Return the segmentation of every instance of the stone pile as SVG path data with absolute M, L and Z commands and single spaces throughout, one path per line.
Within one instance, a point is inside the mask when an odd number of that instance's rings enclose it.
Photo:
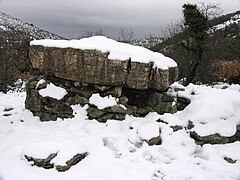
M 99 121 L 104 122 L 109 119 L 115 119 L 120 120 L 124 119 L 126 114 L 137 116 L 144 116 L 150 112 L 157 112 L 161 114 L 168 112 L 173 113 L 177 111 L 177 108 L 172 97 L 168 96 L 166 92 L 167 88 L 176 80 L 178 72 L 177 67 L 171 67 L 162 69 L 155 66 L 153 62 L 145 63 L 134 61 L 130 58 L 127 60 L 109 59 L 109 52 L 104 52 L 94 49 L 86 50 L 71 48 L 46 47 L 41 45 L 32 45 L 30 51 L 30 60 L 36 76 L 29 81 L 27 85 L 27 89 L 26 108 L 32 111 L 35 115 L 39 116 L 42 121 L 56 120 L 58 118 L 65 118 L 74 117 L 71 105 L 79 104 L 83 106 L 88 105 L 87 111 L 89 119 L 95 119 Z M 67 94 L 61 99 L 55 99 L 49 96 L 44 97 L 40 95 L 39 91 L 45 88 L 51 83 L 66 90 Z M 89 100 L 94 94 L 98 94 L 101 98 L 108 97 L 112 97 L 116 99 L 116 105 L 103 108 L 99 108 L 96 104 L 92 104 Z

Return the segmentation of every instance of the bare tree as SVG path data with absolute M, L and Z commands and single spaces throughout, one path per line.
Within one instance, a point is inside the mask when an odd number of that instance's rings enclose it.
M 166 30 L 167 28 L 168 37 L 172 37 L 181 32 L 183 32 L 184 28 L 183 23 L 183 19 L 179 19 L 181 20 L 171 21 L 171 23 L 167 26 Z
M 98 30 L 94 31 L 86 31 L 85 33 L 81 34 L 79 38 L 78 39 L 91 37 L 94 36 L 106 36 L 106 34 L 103 30 L 99 28 Z
M 221 8 L 221 4 L 219 3 L 207 3 L 207 4 L 203 2 L 201 2 L 199 7 L 201 12 L 206 16 L 204 17 L 208 17 L 209 21 L 210 20 L 219 16 L 223 13 L 223 9 Z
M 133 30 L 129 28 L 130 29 L 122 28 L 121 27 L 120 32 L 118 40 L 122 42 L 129 43 L 131 43 L 132 42 L 134 38 L 134 34 Z

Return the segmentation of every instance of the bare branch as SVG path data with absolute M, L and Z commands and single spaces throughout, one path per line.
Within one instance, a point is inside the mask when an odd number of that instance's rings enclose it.
M 94 36 L 106 36 L 105 32 L 103 32 L 103 30 L 99 28 L 97 31 L 86 31 L 85 33 L 81 34 L 79 38 L 78 39 L 91 37 Z
M 209 3 L 207 4 L 203 2 L 201 2 L 200 5 L 200 11 L 207 17 L 209 18 L 207 19 L 212 19 L 217 17 L 221 15 L 223 13 L 223 9 L 220 6 L 222 5 L 219 3 Z
M 121 27 L 119 37 L 119 41 L 123 42 L 130 43 L 132 42 L 134 38 L 134 34 L 133 30 L 129 28 L 130 29 L 122 28 Z

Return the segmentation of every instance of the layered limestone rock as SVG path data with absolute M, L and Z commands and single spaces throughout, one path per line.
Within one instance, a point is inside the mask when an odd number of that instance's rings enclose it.
M 175 81 L 178 73 L 176 64 L 173 60 L 162 55 L 143 48 L 121 43 L 102 37 L 95 37 L 87 39 L 73 42 L 67 41 L 35 41 L 31 43 L 30 55 L 30 59 L 32 66 L 35 70 L 36 76 L 28 82 L 27 89 L 26 108 L 29 109 L 43 121 L 54 120 L 58 118 L 70 118 L 74 116 L 71 105 L 79 104 L 83 106 L 88 105 L 87 111 L 89 119 L 95 119 L 99 121 L 104 122 L 109 119 L 116 119 L 120 120 L 124 119 L 126 114 L 137 116 L 144 116 L 150 112 L 157 112 L 161 114 L 168 112 L 172 113 L 176 112 L 176 106 L 173 102 L 173 98 L 169 97 L 165 92 L 171 83 Z M 39 93 L 51 83 L 67 91 L 65 96 L 59 99 L 54 98 L 49 95 L 44 96 Z M 100 98 L 106 98 L 110 97 L 115 98 L 116 105 L 100 108 L 89 100 L 94 94 L 98 94 Z
M 174 114 L 177 110 L 176 106 L 173 102 L 173 99 L 164 92 L 159 92 L 152 90 L 139 90 L 120 87 L 112 86 L 103 86 L 83 83 L 75 81 L 66 80 L 54 77 L 43 75 L 32 78 L 27 84 L 26 89 L 27 95 L 25 103 L 25 107 L 33 112 L 34 115 L 39 116 L 42 121 L 56 120 L 58 118 L 70 118 L 74 117 L 72 105 L 80 104 L 82 106 L 88 105 L 87 111 L 89 119 L 95 119 L 101 122 L 104 122 L 109 119 L 123 120 L 126 114 L 143 117 L 150 112 L 157 112 L 161 114 L 168 112 Z M 42 96 L 40 92 L 46 89 L 49 84 L 53 84 L 57 87 L 65 89 L 67 93 L 63 98 L 59 99 L 50 96 Z M 110 97 L 115 98 L 116 104 L 101 108 L 97 104 L 90 101 L 90 100 L 93 95 L 99 95 L 100 101 L 101 99 Z
M 176 80 L 178 72 L 176 63 L 173 60 L 162 55 L 143 48 L 139 50 L 139 47 L 129 46 L 134 48 L 132 50 L 137 52 L 129 52 L 125 53 L 126 48 L 131 50 L 127 45 L 123 43 L 114 42 L 113 46 L 119 46 L 119 52 L 114 49 L 108 48 L 103 50 L 103 51 L 96 49 L 94 44 L 90 49 L 84 49 L 89 47 L 93 43 L 103 39 L 105 44 L 112 43 L 112 40 L 106 39 L 102 37 L 90 39 L 90 43 L 82 47 L 83 49 L 74 48 L 75 43 L 69 48 L 64 48 L 58 44 L 56 40 L 39 42 L 40 41 L 33 42 L 30 51 L 30 57 L 33 68 L 40 70 L 44 74 L 70 80 L 90 84 L 94 84 L 112 86 L 123 87 L 141 90 L 153 89 L 159 91 L 164 91 L 172 83 Z M 144 61 L 142 57 L 137 56 L 139 52 L 144 51 L 143 56 L 150 54 Z M 111 51 L 121 55 L 112 56 Z M 50 47 L 53 42 L 55 47 Z M 81 39 L 79 43 L 81 44 Z M 119 59 L 115 59 L 119 57 Z

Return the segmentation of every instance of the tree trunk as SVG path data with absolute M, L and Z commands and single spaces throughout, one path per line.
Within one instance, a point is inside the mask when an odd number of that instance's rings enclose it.
M 185 83 L 184 81 L 183 85 L 186 86 L 193 82 L 196 76 L 198 68 L 199 68 L 200 63 L 202 60 L 203 52 L 203 48 L 200 46 L 199 45 L 196 49 L 196 63 L 192 66 L 191 71 L 187 77 Z
M 192 81 L 193 83 L 194 78 L 195 79 L 198 68 L 200 64 L 198 61 L 192 66 L 192 67 L 191 71 L 188 76 L 187 75 L 186 81 L 184 81 L 183 85 L 186 86 L 190 84 Z

